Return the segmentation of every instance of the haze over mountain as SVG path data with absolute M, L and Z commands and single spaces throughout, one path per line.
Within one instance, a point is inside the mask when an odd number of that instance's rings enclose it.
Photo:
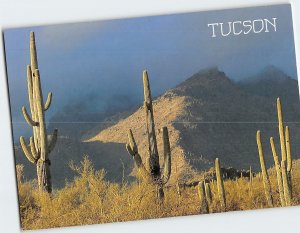
M 284 74 L 281 70 L 270 66 L 261 71 L 258 75 L 240 82 L 235 82 L 229 79 L 226 74 L 217 68 L 213 68 L 200 71 L 177 86 L 156 98 L 153 104 L 159 151 L 162 151 L 162 141 L 159 129 L 164 126 L 168 126 L 170 138 L 172 157 L 172 179 L 189 174 L 191 170 L 203 170 L 211 167 L 216 157 L 220 158 L 223 166 L 230 166 L 247 169 L 251 166 L 256 170 L 260 169 L 255 136 L 257 130 L 261 130 L 267 165 L 273 164 L 269 142 L 269 137 L 273 136 L 279 152 L 279 141 L 277 129 L 277 121 L 276 98 L 280 96 L 285 120 L 290 129 L 293 158 L 299 158 L 300 127 L 299 123 L 300 115 L 300 106 L 298 90 L 298 82 Z M 61 177 L 71 179 L 74 175 L 67 166 L 69 160 L 80 161 L 84 154 L 88 154 L 93 162 L 96 169 L 104 168 L 107 172 L 107 179 L 120 182 L 124 178 L 128 178 L 133 166 L 133 161 L 126 151 L 124 144 L 127 142 L 127 132 L 130 127 L 133 131 L 143 160 L 148 156 L 148 151 L 144 108 L 140 107 L 132 112 L 132 108 L 109 119 L 109 124 L 90 129 L 82 133 L 81 138 L 87 139 L 81 142 L 77 139 L 63 138 L 62 135 L 52 155 L 52 162 L 53 179 L 55 187 L 63 185 L 64 181 Z M 22 163 L 26 165 L 26 177 L 35 178 L 35 170 L 24 158 L 21 151 L 17 150 L 16 157 L 17 163 Z

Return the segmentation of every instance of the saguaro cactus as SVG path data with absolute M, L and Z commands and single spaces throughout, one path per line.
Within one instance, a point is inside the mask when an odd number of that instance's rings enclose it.
M 208 204 L 206 197 L 205 190 L 205 185 L 204 181 L 202 181 L 198 183 L 198 193 L 200 201 L 200 213 L 204 214 L 209 213 L 209 209 Z
M 281 169 L 282 181 L 284 192 L 284 196 L 286 204 L 286 205 L 290 205 L 291 204 L 292 194 L 292 179 L 291 175 L 292 169 L 292 158 L 291 154 L 290 139 L 289 128 L 287 125 L 284 132 L 284 128 L 282 112 L 282 111 L 280 99 L 278 96 L 277 101 L 278 125 L 279 134 L 280 138 L 281 152 L 282 157 L 281 164 Z
M 252 168 L 250 165 L 249 174 L 249 182 L 248 186 L 249 188 L 249 195 L 252 199 L 253 195 L 253 175 Z
M 278 155 L 277 155 L 273 137 L 270 138 L 270 143 L 274 160 L 276 172 L 277 177 L 278 189 L 279 190 L 281 206 L 283 207 L 287 205 L 286 204 L 283 189 L 282 174 L 281 170 L 281 166 L 279 162 Z
M 282 177 L 284 193 L 285 200 L 286 206 L 290 206 L 292 202 L 292 199 L 290 190 L 287 176 L 287 172 L 286 168 L 285 161 L 281 161 L 281 167 Z
M 167 183 L 170 177 L 171 171 L 171 155 L 169 139 L 168 130 L 166 126 L 162 128 L 163 139 L 164 157 L 164 166 L 162 171 L 160 167 L 158 150 L 155 129 L 155 125 L 154 121 L 152 100 L 150 86 L 147 71 L 143 71 L 144 97 L 144 106 L 146 114 L 146 120 L 148 140 L 149 150 L 149 167 L 150 171 L 147 171 L 143 164 L 141 157 L 138 152 L 138 148 L 137 146 L 131 129 L 129 130 L 128 135 L 128 143 L 126 144 L 126 148 L 129 154 L 133 156 L 136 166 L 143 171 L 143 173 L 148 175 L 157 187 L 157 195 L 161 201 L 164 197 L 163 185 Z
M 217 186 L 220 202 L 222 209 L 222 211 L 225 211 L 226 209 L 226 198 L 225 193 L 224 184 L 220 167 L 220 163 L 218 158 L 216 158 L 215 162 L 215 166 L 217 182 Z
M 292 195 L 292 176 L 291 171 L 292 173 L 292 158 L 291 154 L 290 137 L 289 128 L 287 125 L 285 128 L 286 150 L 287 152 L 287 168 L 286 166 L 287 172 L 287 178 L 290 191 L 291 197 Z
M 210 205 L 212 201 L 212 195 L 210 187 L 210 184 L 209 183 L 205 183 L 205 194 L 208 205 Z
M 49 108 L 51 104 L 52 98 L 52 93 L 50 92 L 45 103 L 44 102 L 42 93 L 40 76 L 38 68 L 37 55 L 35 41 L 35 37 L 34 32 L 30 32 L 30 55 L 31 65 L 27 66 L 28 95 L 31 117 L 27 110 L 23 105 L 22 112 L 26 121 L 33 129 L 33 137 L 30 137 L 30 141 L 29 145 L 27 145 L 23 136 L 20 137 L 20 143 L 24 153 L 30 162 L 36 164 L 37 168 L 38 186 L 41 191 L 46 191 L 51 194 L 52 190 L 52 187 L 50 171 L 50 164 L 49 155 L 55 146 L 57 139 L 57 129 L 55 129 L 50 142 L 48 140 L 46 125 L 45 120 L 45 113 Z
M 266 199 L 269 207 L 273 207 L 273 200 L 271 192 L 271 187 L 270 183 L 269 178 L 265 164 L 264 156 L 263 154 L 263 150 L 262 146 L 261 139 L 260 131 L 257 131 L 257 133 L 256 137 L 258 149 L 260 162 L 262 173 L 263 181 L 265 192 Z
M 277 105 L 278 123 L 278 127 L 280 140 L 281 156 L 282 161 L 286 161 L 286 153 L 285 140 L 285 136 L 283 122 L 282 112 L 280 99 L 278 96 L 277 101 Z

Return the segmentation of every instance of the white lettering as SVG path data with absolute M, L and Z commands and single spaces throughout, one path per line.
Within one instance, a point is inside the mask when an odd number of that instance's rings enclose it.
M 212 37 L 216 37 L 215 30 L 215 26 L 218 26 L 218 23 L 211 23 L 213 24 L 208 24 L 208 27 L 212 26 Z
M 208 28 L 211 28 L 212 32 L 211 37 L 215 38 L 216 37 L 220 36 L 225 37 L 232 36 L 247 35 L 251 33 L 253 33 L 257 34 L 262 33 L 277 32 L 277 18 L 273 18 L 269 19 L 264 18 L 264 19 L 247 20 L 243 21 L 239 21 L 214 23 L 207 24 Z
M 273 19 L 273 23 L 269 20 L 268 19 L 264 19 L 266 28 L 265 32 L 269 32 L 268 27 L 269 23 L 272 27 L 273 26 L 275 33 L 277 31 L 277 27 L 276 22 L 277 18 L 271 18 Z
M 264 21 L 261 19 L 256 19 L 258 20 L 254 20 L 253 23 L 253 32 L 257 34 L 257 33 L 261 33 L 263 31 L 264 27 Z M 261 26 L 260 30 L 256 30 L 256 24 L 257 26 L 256 22 L 260 22 Z
M 241 28 L 239 32 L 236 32 L 236 28 L 235 25 L 238 24 L 242 24 L 242 22 L 240 21 L 237 21 L 233 22 L 233 31 L 234 35 L 239 35 L 243 32 Z
M 227 34 L 224 34 L 223 25 L 223 23 L 220 23 L 221 27 L 221 32 L 222 36 L 226 37 L 227 36 L 231 34 L 231 26 L 232 22 L 228 22 L 228 29 L 229 29 Z
M 250 20 L 246 20 L 248 21 L 244 21 L 243 24 L 244 28 L 248 28 L 248 31 L 244 30 L 244 34 L 246 35 L 250 33 L 251 30 L 252 32 L 252 24 Z

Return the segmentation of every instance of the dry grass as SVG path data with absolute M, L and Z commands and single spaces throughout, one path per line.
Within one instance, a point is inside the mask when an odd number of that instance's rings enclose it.
M 27 182 L 23 182 L 19 184 L 19 195 L 21 219 L 23 229 L 36 229 L 78 225 L 95 224 L 122 221 L 127 221 L 156 218 L 200 214 L 200 209 L 199 198 L 197 194 L 197 187 L 182 189 L 180 197 L 177 192 L 176 186 L 170 186 L 165 189 L 165 200 L 163 205 L 158 203 L 156 197 L 156 189 L 151 184 L 144 182 L 135 182 L 130 184 L 124 183 L 122 184 L 110 183 L 105 180 L 105 170 L 95 171 L 89 159 L 85 158 L 78 167 L 71 162 L 71 168 L 76 171 L 78 175 L 73 182 L 68 184 L 62 189 L 54 191 L 51 196 L 45 193 L 41 193 L 37 190 L 35 181 Z M 262 180 L 259 175 L 254 178 L 252 189 L 247 178 L 241 178 L 234 181 L 232 180 L 225 181 L 225 186 L 227 205 L 227 211 L 246 210 L 262 208 L 266 208 L 267 204 L 264 196 L 264 192 Z M 300 179 L 299 163 L 295 163 L 293 173 L 293 205 L 298 205 L 300 202 L 300 187 L 299 183 Z M 218 198 L 216 182 L 211 182 L 211 187 L 213 200 L 210 206 L 210 213 L 215 213 L 221 211 Z M 275 206 L 280 207 L 275 170 L 269 168 L 269 172 Z

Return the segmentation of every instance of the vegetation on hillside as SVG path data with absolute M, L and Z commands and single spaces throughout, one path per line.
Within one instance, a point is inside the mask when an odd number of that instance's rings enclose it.
M 110 183 L 105 180 L 105 170 L 95 170 L 88 158 L 84 158 L 80 165 L 72 165 L 72 168 L 77 172 L 78 176 L 71 183 L 67 183 L 65 187 L 61 189 L 53 191 L 52 195 L 38 190 L 36 181 L 28 181 L 19 183 L 19 194 L 21 225 L 24 230 L 80 225 L 105 223 L 178 216 L 194 215 L 202 213 L 198 191 L 198 186 L 178 190 L 178 186 L 174 185 L 165 187 L 165 199 L 163 204 L 159 203 L 156 194 L 156 187 L 144 181 L 138 181 L 131 183 Z M 259 172 L 254 178 L 251 185 L 248 178 L 241 178 L 234 180 L 225 180 L 224 183 L 226 199 L 226 211 L 249 210 L 255 209 L 268 208 L 268 204 L 265 198 L 262 177 Z M 294 167 L 292 179 L 292 190 L 293 194 L 292 205 L 300 205 L 300 178 L 299 161 L 294 161 Z M 217 185 L 216 181 L 211 181 L 210 186 L 212 195 L 212 199 L 209 205 L 209 213 L 216 213 L 222 211 L 218 194 Z M 271 186 L 271 190 L 275 207 L 281 207 L 275 168 L 268 169 Z

